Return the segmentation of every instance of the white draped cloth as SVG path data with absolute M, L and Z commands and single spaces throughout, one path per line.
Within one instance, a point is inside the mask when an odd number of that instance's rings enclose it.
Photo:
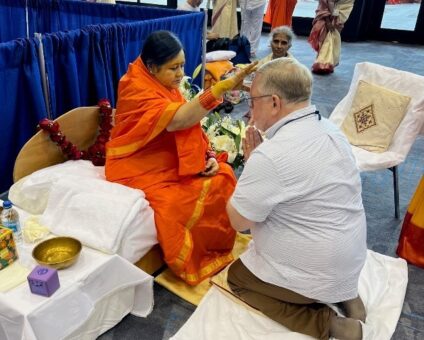
M 293 332 L 257 311 L 253 311 L 244 305 L 235 302 L 224 294 L 214 284 L 184 326 L 170 339 L 175 340 L 255 340 L 259 339 L 276 340 L 282 339 L 287 340 L 313 340 L 309 336 Z M 361 273 L 359 284 L 359 293 L 363 300 L 367 311 L 367 317 L 366 322 L 363 326 L 363 340 L 390 340 L 394 332 L 402 309 L 408 281 L 408 272 L 406 260 L 392 258 L 369 250 L 366 263 Z

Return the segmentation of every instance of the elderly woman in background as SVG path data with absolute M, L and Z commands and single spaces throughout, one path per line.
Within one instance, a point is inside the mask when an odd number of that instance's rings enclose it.
M 236 179 L 230 166 L 216 158 L 210 147 L 209 142 L 199 123 L 208 112 L 221 103 L 223 94 L 237 86 L 254 67 L 254 63 L 230 78 L 219 82 L 187 103 L 178 89 L 184 75 L 185 56 L 181 42 L 169 31 L 158 31 L 153 33 L 146 39 L 140 56 L 131 64 L 119 83 L 115 125 L 111 133 L 112 137 L 106 148 L 106 176 L 108 180 L 134 188 L 143 190 L 154 211 L 158 240 L 164 253 L 165 261 L 174 273 L 189 284 L 194 285 L 217 272 L 232 261 L 231 251 L 235 240 L 235 233 L 230 224 L 225 211 L 226 202 L 234 190 Z
M 312 72 L 320 74 L 328 74 L 334 72 L 334 69 L 339 63 L 341 51 L 341 38 L 340 33 L 353 8 L 354 0 L 320 0 L 316 12 L 316 16 L 313 22 L 313 26 L 308 40 L 314 50 L 318 52 L 316 59 L 312 67 Z
M 277 58 L 283 57 L 287 57 L 295 59 L 292 54 L 288 52 L 292 45 L 292 42 L 295 36 L 291 28 L 287 26 L 283 26 L 275 28 L 271 32 L 271 36 L 270 45 L 273 52 L 263 58 L 259 62 L 258 67 L 268 62 Z

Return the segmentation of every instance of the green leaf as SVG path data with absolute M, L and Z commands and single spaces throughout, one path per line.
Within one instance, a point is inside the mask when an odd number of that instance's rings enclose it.
M 241 139 L 241 135 L 236 135 L 234 141 L 236 146 L 237 152 L 240 152 Z
M 230 137 L 234 140 L 235 140 L 237 136 L 236 135 L 236 134 L 226 128 L 222 126 L 220 126 L 220 129 L 223 133 L 224 134 Z

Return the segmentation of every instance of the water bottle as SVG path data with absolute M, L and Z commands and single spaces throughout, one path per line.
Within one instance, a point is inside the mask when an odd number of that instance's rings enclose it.
M 12 203 L 8 200 L 7 200 L 3 202 L 3 210 L 1 213 L 1 223 L 4 227 L 9 229 L 12 230 L 15 243 L 19 244 L 20 243 L 22 242 L 22 233 L 19 220 L 19 216 L 18 212 L 14 209 Z

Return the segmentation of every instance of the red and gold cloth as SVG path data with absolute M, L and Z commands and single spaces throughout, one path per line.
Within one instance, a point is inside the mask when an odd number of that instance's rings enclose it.
M 424 268 L 424 176 L 423 176 L 411 201 L 404 219 L 397 249 L 397 254 L 412 264 Z
M 106 176 L 108 180 L 143 190 L 155 213 L 155 217 L 158 239 L 164 253 L 165 260 L 171 270 L 189 284 L 194 285 L 225 267 L 232 260 L 231 251 L 233 247 L 236 233 L 232 228 L 225 210 L 225 206 L 235 187 L 236 180 L 231 167 L 221 162 L 219 173 L 212 177 L 203 177 L 198 174 L 205 170 L 206 163 L 205 156 L 210 143 L 199 124 L 184 130 L 169 133 L 166 128 L 179 108 L 185 101 L 178 89 L 170 90 L 165 87 L 150 74 L 140 57 L 130 67 L 119 83 L 115 123 L 112 133 L 112 138 L 106 145 Z

